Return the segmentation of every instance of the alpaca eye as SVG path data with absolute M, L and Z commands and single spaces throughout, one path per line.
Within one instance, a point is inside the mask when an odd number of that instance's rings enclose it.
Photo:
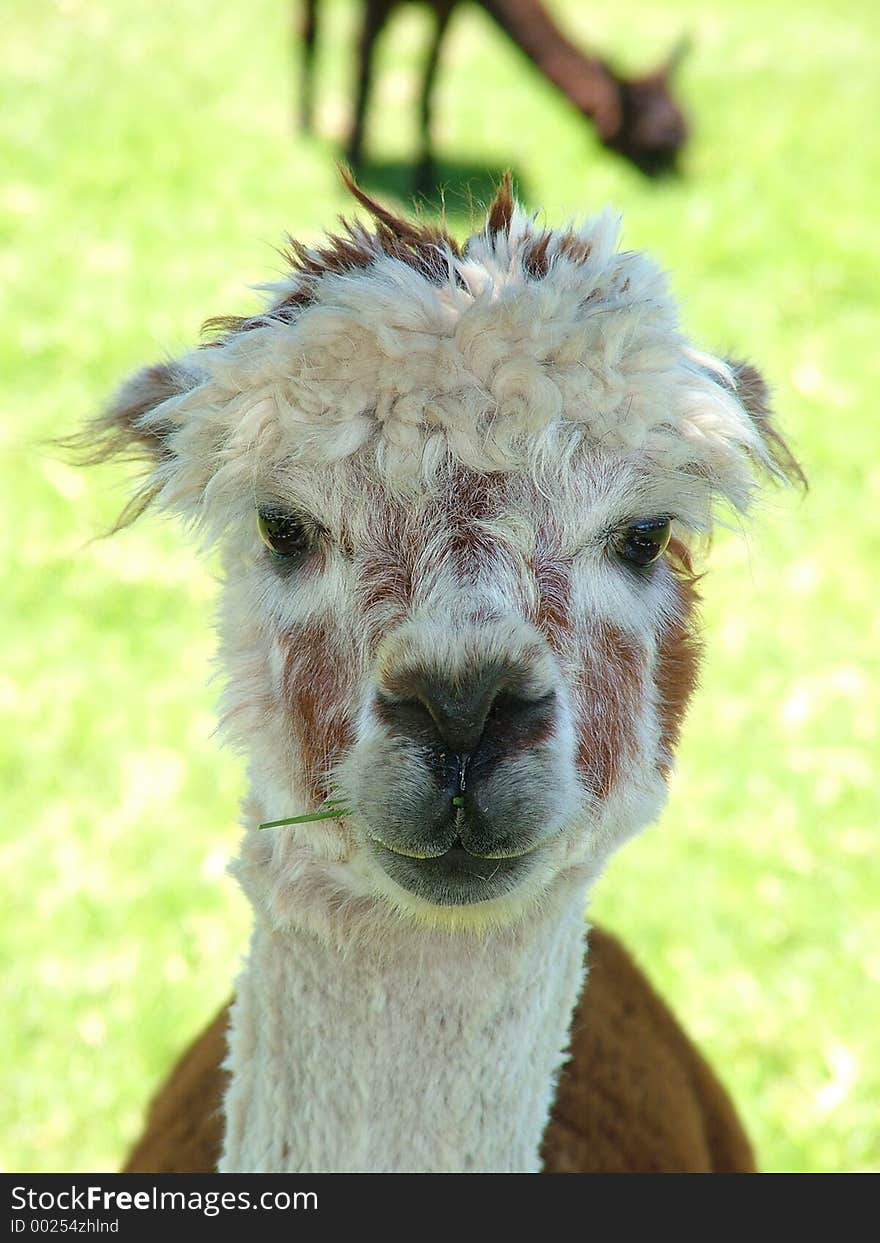
M 620 556 L 629 563 L 638 567 L 646 567 L 658 560 L 669 545 L 671 521 L 668 516 L 640 521 L 632 524 L 623 532 L 617 550 Z
M 268 548 L 277 558 L 289 558 L 303 555 L 314 550 L 324 529 L 309 516 L 271 507 L 258 509 L 258 526 L 261 537 Z

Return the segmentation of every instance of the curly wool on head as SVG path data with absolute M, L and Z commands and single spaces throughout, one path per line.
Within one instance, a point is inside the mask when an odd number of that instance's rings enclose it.
M 290 275 L 268 287 L 271 305 L 257 316 L 208 320 L 214 340 L 171 364 L 150 367 L 129 380 L 102 421 L 107 456 L 119 452 L 121 438 L 154 467 L 126 518 L 153 500 L 197 520 L 215 535 L 235 517 L 243 480 L 265 479 L 290 468 L 345 464 L 349 471 L 374 475 L 395 492 L 420 490 L 448 466 L 450 456 L 475 472 L 516 471 L 558 478 L 568 461 L 582 453 L 638 460 L 645 468 L 677 479 L 743 510 L 749 503 L 756 468 L 800 477 L 796 464 L 769 421 L 764 383 L 751 367 L 698 352 L 683 336 L 664 273 L 642 252 L 618 250 L 619 220 L 607 210 L 576 229 L 547 230 L 515 203 L 506 179 L 487 215 L 485 226 L 460 248 L 444 230 L 399 219 L 349 183 L 352 193 L 374 215 L 374 229 L 343 221 L 343 232 L 317 247 L 289 243 Z M 705 529 L 711 521 L 708 507 L 693 523 Z

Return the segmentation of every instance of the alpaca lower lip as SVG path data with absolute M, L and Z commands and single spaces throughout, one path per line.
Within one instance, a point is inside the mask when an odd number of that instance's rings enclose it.
M 425 858 L 402 854 L 379 843 L 374 843 L 373 850 L 384 871 L 401 887 L 430 903 L 443 906 L 464 905 L 488 901 L 506 894 L 516 887 L 530 869 L 529 852 L 511 857 L 489 858 L 473 855 L 457 842 L 441 855 Z
M 373 831 L 367 833 L 371 843 L 389 853 L 420 862 L 428 862 L 444 860 L 451 864 L 460 863 L 466 866 L 470 860 L 478 864 L 491 864 L 496 862 L 520 859 L 529 854 L 535 849 L 534 844 L 519 850 L 508 849 L 497 852 L 477 853 L 465 847 L 460 836 L 456 837 L 450 846 L 441 851 L 418 850 L 390 844 Z M 456 826 L 460 823 L 457 819 Z

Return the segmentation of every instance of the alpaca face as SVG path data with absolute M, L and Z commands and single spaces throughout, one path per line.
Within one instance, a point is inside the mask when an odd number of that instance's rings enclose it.
M 577 234 L 538 231 L 502 190 L 481 233 L 461 253 L 447 237 L 394 219 L 375 205 L 377 233 L 354 229 L 325 250 L 294 249 L 295 271 L 266 315 L 225 325 L 224 337 L 176 364 L 144 370 L 124 387 L 103 423 L 112 448 L 141 444 L 155 467 L 143 498 L 178 509 L 225 545 L 226 580 L 221 626 L 227 681 L 225 730 L 249 754 L 254 822 L 311 811 L 332 793 L 351 809 L 345 818 L 255 833 L 254 869 L 274 870 L 276 894 L 306 869 L 323 868 L 331 900 L 364 894 L 415 914 L 478 908 L 500 921 L 522 913 L 573 868 L 595 872 L 616 846 L 657 814 L 697 663 L 687 539 L 710 529 L 715 500 L 746 507 L 755 463 L 789 462 L 767 422 L 763 385 L 752 369 L 699 355 L 682 339 L 662 277 L 643 255 L 616 252 L 614 223 L 603 217 Z
M 607 845 L 657 813 L 681 712 L 693 682 L 695 646 L 690 635 L 691 589 L 662 554 L 675 497 L 655 479 L 637 476 L 625 462 L 585 452 L 566 477 L 540 488 L 524 473 L 481 474 L 452 462 L 420 494 L 401 497 L 375 485 L 343 483 L 340 470 L 320 488 L 294 471 L 253 516 L 250 547 L 238 554 L 238 572 L 229 574 L 228 664 L 249 671 L 230 691 L 232 725 L 241 714 L 240 695 L 253 693 L 252 669 L 263 667 L 260 703 L 272 702 L 272 715 L 246 713 L 249 748 L 255 753 L 292 755 L 268 798 L 267 816 L 282 816 L 290 806 L 318 806 L 331 790 L 354 810 L 347 826 L 378 878 L 426 902 L 443 905 L 491 901 L 518 889 L 553 856 L 605 852 Z M 263 624 L 256 633 L 239 622 L 259 599 Z M 257 532 L 259 510 L 271 521 L 262 543 Z M 344 506 L 329 504 L 339 488 L 350 497 Z M 242 591 L 241 566 L 250 565 Z

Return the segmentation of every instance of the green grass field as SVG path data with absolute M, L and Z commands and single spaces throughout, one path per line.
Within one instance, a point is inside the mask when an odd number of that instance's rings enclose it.
M 178 1050 L 228 993 L 246 933 L 246 910 L 223 869 L 234 846 L 241 766 L 213 740 L 212 573 L 177 530 L 152 517 L 112 540 L 90 542 L 122 507 L 122 470 L 107 467 L 84 475 L 39 449 L 40 439 L 74 430 L 130 368 L 192 343 L 204 317 L 255 305 L 247 286 L 274 277 L 283 231 L 311 239 L 345 204 L 333 164 L 347 115 L 354 5 L 333 0 L 321 49 L 319 139 L 294 136 L 287 3 L 274 0 L 227 6 L 187 0 L 171 5 L 102 0 L 6 0 L 0 58 L 0 330 L 4 599 L 0 622 L 2 981 L 0 1167 L 25 1171 L 114 1169 L 137 1131 L 146 1096 Z M 696 44 L 679 82 L 696 127 L 683 179 L 653 185 L 598 148 L 588 129 L 474 8 L 456 18 L 441 81 L 438 134 L 451 226 L 463 232 L 469 220 L 463 178 L 484 198 L 490 173 L 512 165 L 522 196 L 555 221 L 613 202 L 624 212 L 626 244 L 651 250 L 673 273 L 689 329 L 706 346 L 753 356 L 773 382 L 782 419 L 813 484 L 807 498 L 774 492 L 747 537 L 725 533 L 716 541 L 704 595 L 709 657 L 666 816 L 613 864 L 597 891 L 593 914 L 624 937 L 732 1088 L 767 1170 L 880 1170 L 880 877 L 878 863 L 880 460 L 877 221 L 880 217 L 880 10 L 874 1 L 631 0 L 606 8 L 554 0 L 571 31 L 616 51 L 628 66 L 648 64 L 686 29 Z M 414 148 L 414 74 L 428 23 L 417 7 L 399 15 L 384 43 L 368 188 L 405 194 L 405 161 Z

